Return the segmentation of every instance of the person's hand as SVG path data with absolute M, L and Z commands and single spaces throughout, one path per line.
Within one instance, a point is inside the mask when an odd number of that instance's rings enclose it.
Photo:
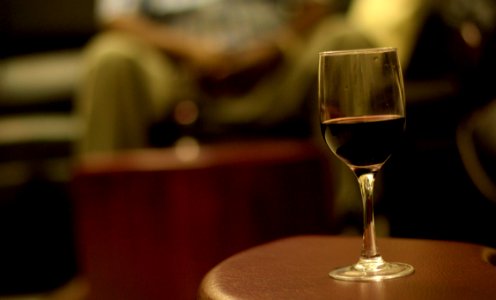
M 246 73 L 260 72 L 269 68 L 271 68 L 281 59 L 282 55 L 279 48 L 272 41 L 259 41 L 248 45 L 243 49 L 235 53 L 231 53 L 231 60 L 229 66 L 229 73 L 230 75 Z
M 219 46 L 215 41 L 204 39 L 183 37 L 183 50 L 179 57 L 185 65 L 187 65 L 198 77 L 209 78 L 216 80 L 221 80 L 226 77 L 228 77 L 231 72 L 233 56 L 222 47 Z
M 274 45 L 258 43 L 235 51 L 224 51 L 214 52 L 212 47 L 209 49 L 205 48 L 199 53 L 195 71 L 198 81 L 205 91 L 213 96 L 242 94 L 251 90 L 256 83 L 267 74 L 271 72 L 279 62 L 282 57 L 278 48 Z

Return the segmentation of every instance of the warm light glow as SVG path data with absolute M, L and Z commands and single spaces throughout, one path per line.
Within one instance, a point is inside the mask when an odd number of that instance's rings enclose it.
M 481 33 L 478 27 L 472 22 L 465 22 L 461 24 L 460 29 L 460 33 L 463 39 L 470 47 L 475 48 L 479 47 L 481 43 L 482 38 Z
M 354 0 L 351 5 L 347 18 L 351 24 L 365 34 L 378 47 L 393 47 L 397 48 L 400 61 L 403 67 L 407 66 L 414 48 L 416 39 L 422 25 L 427 15 L 429 5 L 426 4 L 427 0 Z
M 188 137 L 183 137 L 176 141 L 175 146 L 175 153 L 177 157 L 179 160 L 188 162 L 197 159 L 200 153 L 200 146 L 198 142 L 195 138 L 186 136 Z
M 189 100 L 185 101 L 182 101 L 177 104 L 174 111 L 174 117 L 176 122 L 181 125 L 190 125 L 194 123 L 198 118 L 199 114 L 199 111 L 197 105 L 193 101 Z

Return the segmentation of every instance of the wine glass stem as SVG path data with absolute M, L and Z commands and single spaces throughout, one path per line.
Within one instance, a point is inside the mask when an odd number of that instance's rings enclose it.
M 377 250 L 375 233 L 374 210 L 374 204 L 373 197 L 374 191 L 375 171 L 370 173 L 365 173 L 358 176 L 357 175 L 363 204 L 363 222 L 364 227 L 362 248 L 361 255 L 362 258 L 368 259 L 381 256 L 380 255 Z

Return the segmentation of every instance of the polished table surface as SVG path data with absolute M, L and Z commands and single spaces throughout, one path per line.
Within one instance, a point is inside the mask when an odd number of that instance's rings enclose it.
M 357 237 L 319 236 L 298 236 L 275 241 L 247 250 L 229 258 L 218 265 L 205 276 L 199 289 L 199 299 L 359 299 L 496 299 L 496 268 L 495 264 L 496 250 L 483 246 L 458 242 L 385 238 L 378 241 L 379 250 L 385 260 L 411 263 L 415 268 L 415 274 L 406 277 L 378 282 L 345 282 L 332 279 L 327 275 L 331 269 L 353 263 L 357 260 L 361 245 L 361 239 Z

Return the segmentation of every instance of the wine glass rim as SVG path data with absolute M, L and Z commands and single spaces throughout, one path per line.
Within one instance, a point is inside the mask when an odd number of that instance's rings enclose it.
M 396 52 L 398 48 L 392 47 L 378 47 L 374 48 L 362 48 L 358 49 L 340 50 L 333 50 L 323 51 L 318 54 L 321 56 L 342 55 L 364 54 L 375 53 Z

